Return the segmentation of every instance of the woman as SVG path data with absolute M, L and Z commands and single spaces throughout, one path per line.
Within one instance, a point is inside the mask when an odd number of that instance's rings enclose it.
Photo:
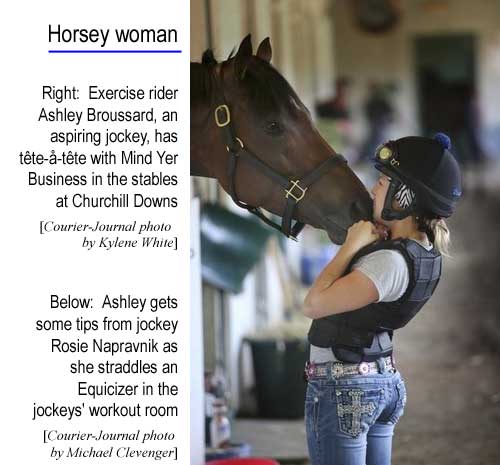
M 407 324 L 430 298 L 438 283 L 441 273 L 441 254 L 447 254 L 449 232 L 442 218 L 450 217 L 461 194 L 460 170 L 450 151 L 450 139 L 442 133 L 433 138 L 405 137 L 382 145 L 376 152 L 375 166 L 382 174 L 372 190 L 374 206 L 374 223 L 361 221 L 349 228 L 345 243 L 315 281 L 305 299 L 304 314 L 314 320 L 309 333 L 311 348 L 310 361 L 306 367 L 308 386 L 306 400 L 306 426 L 312 465 L 390 465 L 393 430 L 403 411 L 406 400 L 405 384 L 395 366 L 393 355 L 393 331 Z

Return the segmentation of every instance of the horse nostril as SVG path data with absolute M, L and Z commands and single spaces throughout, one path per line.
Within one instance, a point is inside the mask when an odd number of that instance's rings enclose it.
M 351 218 L 355 222 L 362 220 L 372 220 L 372 208 L 371 203 L 368 203 L 361 200 L 357 200 L 351 204 L 350 210 Z

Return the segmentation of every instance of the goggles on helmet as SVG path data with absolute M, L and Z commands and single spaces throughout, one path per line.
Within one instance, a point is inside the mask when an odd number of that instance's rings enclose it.
M 397 158 L 397 151 L 395 146 L 392 141 L 388 141 L 387 143 L 379 145 L 376 150 L 375 155 L 375 163 L 380 165 L 389 167 L 395 170 L 399 167 L 399 162 Z

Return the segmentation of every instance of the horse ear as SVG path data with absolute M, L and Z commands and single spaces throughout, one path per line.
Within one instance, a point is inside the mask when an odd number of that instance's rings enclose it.
M 256 56 L 265 61 L 269 63 L 271 61 L 272 55 L 272 50 L 269 37 L 268 37 L 262 41 L 259 46 L 257 51 Z
M 233 48 L 228 56 L 227 60 L 231 60 L 229 59 L 233 58 L 234 55 L 236 51 L 236 47 L 233 47 Z
M 242 41 L 236 54 L 235 59 L 235 68 L 236 76 L 241 79 L 244 78 L 248 61 L 252 54 L 253 53 L 251 39 L 251 34 L 248 34 Z
M 236 56 L 246 57 L 250 57 L 252 55 L 253 51 L 252 49 L 251 34 L 248 34 L 242 41 L 240 45 L 237 53 Z
M 217 60 L 215 58 L 212 50 L 210 49 L 208 49 L 203 53 L 202 57 L 202 61 L 201 59 L 202 64 L 210 65 L 217 64 Z

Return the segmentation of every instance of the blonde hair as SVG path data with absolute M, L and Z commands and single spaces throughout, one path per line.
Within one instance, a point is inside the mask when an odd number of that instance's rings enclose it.
M 450 257 L 450 249 L 451 241 L 449 228 L 443 218 L 427 218 L 424 216 L 415 216 L 415 220 L 417 223 L 418 230 L 426 233 L 436 249 L 444 256 Z

